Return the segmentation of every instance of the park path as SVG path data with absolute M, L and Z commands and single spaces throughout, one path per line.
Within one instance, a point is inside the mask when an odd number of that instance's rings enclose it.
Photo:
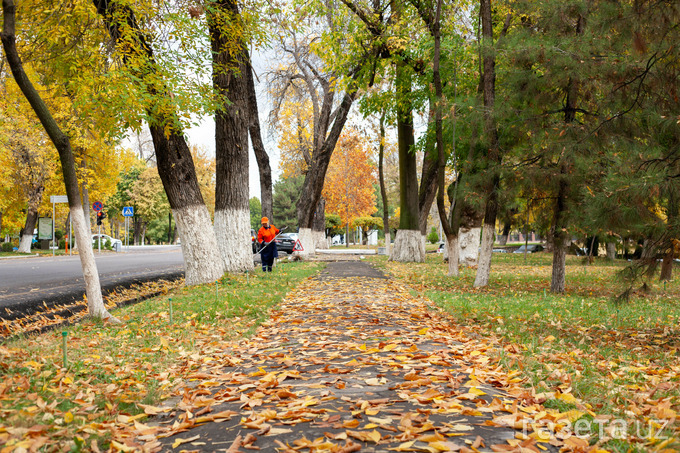
M 320 274 L 302 283 L 281 303 L 253 337 L 224 350 L 222 359 L 192 375 L 170 411 L 156 415 L 154 424 L 140 425 L 136 442 L 147 451 L 245 452 L 250 451 L 318 452 L 459 451 L 546 451 L 564 445 L 563 441 L 538 442 L 528 423 L 523 433 L 521 420 L 543 410 L 520 385 L 520 379 L 497 366 L 498 347 L 463 335 L 432 303 L 362 262 L 330 263 Z

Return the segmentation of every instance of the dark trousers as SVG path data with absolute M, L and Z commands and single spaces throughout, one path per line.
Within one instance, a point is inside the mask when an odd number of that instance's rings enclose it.
M 276 243 L 272 242 L 267 245 L 261 250 L 262 270 L 265 272 L 271 272 L 273 264 L 275 258 L 278 254 L 277 252 Z

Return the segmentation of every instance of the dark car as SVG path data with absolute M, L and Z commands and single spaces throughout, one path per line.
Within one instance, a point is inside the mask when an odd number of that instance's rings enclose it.
M 544 250 L 543 246 L 539 244 L 531 244 L 527 245 L 523 245 L 513 252 L 514 253 L 525 253 L 533 253 L 540 252 Z
M 289 254 L 292 254 L 297 239 L 295 233 L 283 233 L 276 238 L 276 242 L 277 248 L 279 252 L 285 252 Z

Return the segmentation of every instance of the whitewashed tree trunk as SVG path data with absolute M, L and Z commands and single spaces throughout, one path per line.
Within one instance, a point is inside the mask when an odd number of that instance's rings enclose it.
M 474 286 L 477 287 L 483 287 L 488 285 L 490 274 L 492 253 L 494 240 L 494 230 L 493 225 L 485 224 L 482 233 L 482 241 L 475 281 Z
M 385 232 L 385 245 L 386 255 L 389 257 L 391 253 L 391 235 L 389 231 L 389 230 Z
M 389 258 L 391 261 L 406 262 L 424 262 L 425 251 L 421 239 L 421 234 L 420 230 L 404 230 L 400 229 L 397 232 L 394 246 Z
M 424 251 L 426 250 L 427 240 L 427 239 L 426 235 L 421 233 L 421 246 Z
M 450 239 L 446 238 L 446 246 L 445 251 L 449 258 L 448 261 L 448 276 L 459 276 L 459 255 L 458 257 L 459 250 L 458 237 L 456 236 Z
M 305 258 L 315 254 L 315 241 L 313 233 L 311 228 L 300 228 L 298 234 L 298 238 L 303 248 L 303 251 L 296 252 L 300 257 Z
M 318 231 L 312 230 L 312 234 L 314 242 L 314 248 L 317 249 L 328 249 L 329 247 L 328 239 L 326 237 L 324 232 L 322 231 Z
M 225 270 L 228 272 L 243 272 L 252 270 L 254 266 L 253 261 L 252 248 L 250 232 L 250 212 L 239 209 L 227 209 L 225 210 L 215 210 L 215 234 L 220 252 L 225 264 Z
M 86 290 L 88 309 L 88 315 L 115 323 L 120 323 L 120 321 L 109 313 L 104 305 L 100 282 L 92 245 L 91 234 L 88 227 L 83 210 L 78 205 L 78 209 L 71 209 L 72 224 L 81 263 Z
M 195 205 L 173 210 L 177 228 L 179 232 L 185 265 L 185 284 L 190 285 L 195 285 L 214 282 L 224 274 L 224 263 L 221 257 L 208 210 L 205 205 Z
M 475 227 L 470 229 L 464 228 L 460 228 L 458 233 L 459 255 L 459 263 L 467 267 L 472 267 L 478 264 L 479 251 L 481 228 Z
M 18 249 L 18 253 L 30 253 L 31 243 L 32 245 L 33 234 L 29 235 L 24 233 L 21 237 L 20 242 Z

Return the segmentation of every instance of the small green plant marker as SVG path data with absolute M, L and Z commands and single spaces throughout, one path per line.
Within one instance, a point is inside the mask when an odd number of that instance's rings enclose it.
M 63 362 L 63 367 L 66 368 L 68 364 L 67 361 L 67 332 L 63 330 L 62 335 L 62 342 Z
M 172 298 L 169 298 L 169 323 L 172 324 L 173 322 L 173 311 L 172 302 Z

